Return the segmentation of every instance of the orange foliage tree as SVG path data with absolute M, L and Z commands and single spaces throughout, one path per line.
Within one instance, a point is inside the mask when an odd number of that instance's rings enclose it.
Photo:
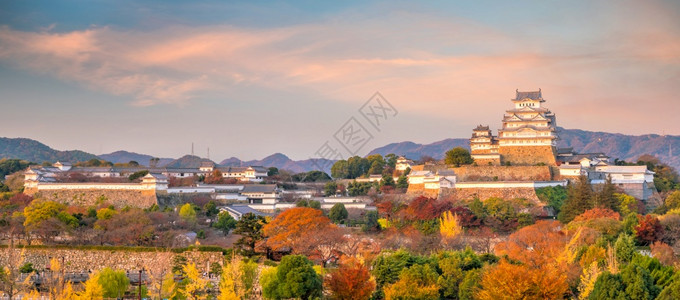
M 220 184 L 224 183 L 224 179 L 223 174 L 218 170 L 216 169 L 212 171 L 212 172 L 209 176 L 205 177 L 204 182 L 207 184 Z
M 573 262 L 573 245 L 569 243 L 569 238 L 560 230 L 561 224 L 556 221 L 539 221 L 535 224 L 523 228 L 509 236 L 508 240 L 497 245 L 495 249 L 498 255 L 505 255 L 514 260 L 521 262 L 521 265 L 513 265 L 503 262 L 483 276 L 482 291 L 479 298 L 489 299 L 507 298 L 507 295 L 518 295 L 509 298 L 518 299 L 530 299 L 534 298 L 549 299 L 560 298 L 569 291 L 569 275 L 573 273 L 576 278 L 579 272 Z
M 376 287 L 375 279 L 371 275 L 367 267 L 356 259 L 354 258 L 350 258 L 344 261 L 343 261 L 339 268 L 329 274 L 326 279 L 326 286 L 331 292 L 331 299 L 354 300 L 369 299 Z
M 588 210 L 574 218 L 573 222 L 574 221 L 583 221 L 596 219 L 601 218 L 609 218 L 617 220 L 620 220 L 620 214 L 610 209 L 604 208 L 594 208 Z
M 289 248 L 294 254 L 303 254 L 308 256 L 317 255 L 320 249 L 326 249 L 329 244 L 336 242 L 338 228 L 331 223 L 330 219 L 323 215 L 322 211 L 317 209 L 304 207 L 297 207 L 286 210 L 269 223 L 263 227 L 263 233 L 267 237 L 265 245 L 275 251 L 282 250 Z
M 562 254 L 565 248 L 568 238 L 564 233 L 560 231 L 561 223 L 554 221 L 538 221 L 536 224 L 525 227 L 510 235 L 507 241 L 497 244 L 495 249 L 498 255 L 503 255 L 507 254 L 510 258 L 520 261 L 532 267 L 538 268 L 554 261 Z

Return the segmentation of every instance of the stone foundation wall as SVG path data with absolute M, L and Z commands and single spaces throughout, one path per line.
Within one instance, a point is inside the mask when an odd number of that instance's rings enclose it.
M 441 190 L 439 197 L 444 198 L 450 198 L 458 200 L 463 200 L 477 198 L 483 201 L 489 198 L 494 197 L 506 199 L 511 199 L 524 198 L 538 205 L 541 204 L 535 192 L 535 188 L 468 188 L 462 189 L 456 188 L 450 189 L 446 188 Z
M 466 166 L 453 169 L 457 177 L 457 182 L 478 181 L 548 181 L 552 180 L 550 167 L 546 166 L 483 166 Z
M 513 165 L 535 165 L 541 163 L 551 166 L 556 164 L 556 154 L 555 149 L 551 146 L 503 146 L 499 147 L 502 163 L 510 162 Z
M 64 262 L 65 272 L 78 272 L 91 270 L 93 271 L 108 267 L 113 269 L 128 270 L 137 270 L 146 266 L 150 266 L 159 262 L 161 256 L 168 255 L 160 252 L 137 252 L 121 250 L 88 250 L 37 248 L 16 248 L 12 250 L 19 254 L 23 252 L 25 258 L 23 263 L 32 263 L 34 268 L 38 270 L 45 270 L 51 257 Z M 184 256 L 189 263 L 195 263 L 198 269 L 202 272 L 206 271 L 212 263 L 223 263 L 223 256 L 221 252 L 210 252 L 194 251 L 190 250 L 183 253 L 176 253 L 170 252 L 171 257 L 169 263 L 171 268 L 173 258 L 178 255 Z M 0 249 L 0 265 L 5 265 L 6 261 L 7 249 Z
M 68 205 L 91 206 L 96 206 L 107 203 L 113 205 L 117 208 L 121 208 L 127 206 L 143 208 L 147 208 L 154 204 L 157 204 L 156 191 L 152 190 L 139 191 L 131 190 L 55 190 L 53 191 L 41 191 L 35 194 L 33 197 L 63 203 Z
M 480 166 L 489 166 L 489 165 L 493 166 L 497 166 L 501 164 L 500 160 L 498 159 L 474 159 L 475 163 Z

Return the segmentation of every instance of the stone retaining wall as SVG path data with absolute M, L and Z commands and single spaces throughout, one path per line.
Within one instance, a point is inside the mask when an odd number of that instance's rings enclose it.
M 44 270 L 48 265 L 50 258 L 57 258 L 61 263 L 62 257 L 65 267 L 64 272 L 94 271 L 107 267 L 114 269 L 127 270 L 137 270 L 158 263 L 160 255 L 168 255 L 161 252 L 139 252 L 120 250 L 88 250 L 66 249 L 34 248 L 16 248 L 12 250 L 19 254 L 23 252 L 25 258 L 24 263 L 32 263 L 34 268 L 38 270 Z M 175 256 L 180 255 L 185 257 L 189 263 L 195 263 L 198 269 L 202 272 L 207 270 L 212 263 L 223 263 L 223 256 L 221 252 L 204 252 L 195 250 L 192 250 L 181 253 L 168 252 L 171 254 L 170 265 Z M 8 248 L 0 249 L 0 265 L 5 265 L 6 261 L 6 257 Z
M 35 198 L 41 198 L 47 200 L 63 203 L 68 205 L 91 206 L 96 206 L 107 203 L 119 208 L 127 206 L 143 208 L 147 208 L 154 204 L 157 204 L 156 191 L 152 190 L 141 191 L 129 190 L 56 190 L 54 191 L 42 191 L 34 195 Z
M 465 166 L 453 169 L 457 177 L 457 182 L 478 181 L 548 181 L 552 180 L 551 172 L 549 166 L 483 166 Z
M 555 165 L 556 161 L 556 154 L 554 148 L 551 146 L 502 146 L 498 148 L 501 155 L 501 159 L 503 163 L 509 162 L 514 165 L 535 165 L 539 163 L 543 163 L 547 165 Z

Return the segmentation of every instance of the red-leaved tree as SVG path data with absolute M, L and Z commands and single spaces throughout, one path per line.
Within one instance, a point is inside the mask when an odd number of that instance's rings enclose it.
M 367 267 L 354 258 L 350 258 L 342 262 L 338 269 L 330 273 L 326 280 L 326 285 L 331 293 L 331 299 L 354 300 L 369 299 L 375 289 L 376 285 L 375 281 L 372 277 Z
M 636 236 L 638 240 L 641 244 L 648 245 L 652 244 L 652 243 L 661 239 L 664 233 L 664 229 L 660 222 L 657 218 L 650 215 L 646 215 L 638 218 L 639 222 L 635 229 Z

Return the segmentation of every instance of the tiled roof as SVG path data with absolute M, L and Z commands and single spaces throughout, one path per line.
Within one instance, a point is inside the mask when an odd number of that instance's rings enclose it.
M 517 98 L 513 99 L 517 101 L 525 99 L 539 100 L 543 100 L 541 91 L 540 89 L 537 91 L 525 91 L 521 92 L 517 90 L 516 91 L 516 97 Z
M 276 185 L 274 184 L 248 184 L 243 188 L 242 193 L 270 193 L 275 191 L 276 189 Z

